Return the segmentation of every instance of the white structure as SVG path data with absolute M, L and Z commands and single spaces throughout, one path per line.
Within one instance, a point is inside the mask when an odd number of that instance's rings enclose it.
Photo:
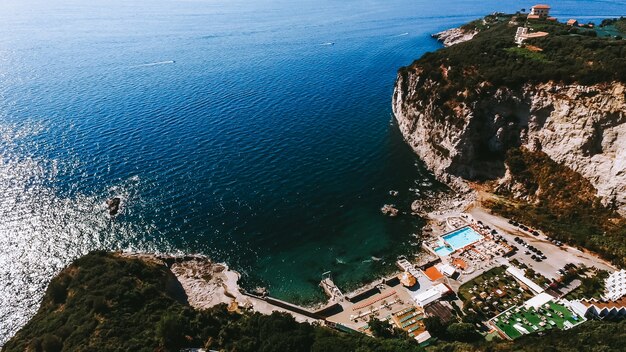
M 604 299 L 611 301 L 617 300 L 626 295 L 626 269 L 621 270 L 613 273 L 605 280 L 605 290 Z
M 532 6 L 530 14 L 530 16 L 547 17 L 549 16 L 550 6 L 546 4 L 539 4 Z
M 426 341 L 431 338 L 431 336 L 428 331 L 425 331 L 419 334 L 420 335 L 415 336 L 415 340 L 416 339 L 418 343 L 422 343 Z
M 620 301 L 604 302 L 583 299 L 583 300 L 572 301 L 570 307 L 577 314 L 587 317 L 594 317 L 603 319 L 606 318 L 621 318 L 626 317 L 626 301 L 624 300 Z
M 438 266 L 438 270 L 445 275 L 449 277 L 453 276 L 455 274 L 456 270 L 454 267 L 449 264 L 445 263 L 447 264 L 442 264 Z
M 584 304 L 579 300 L 574 300 L 576 301 L 568 301 L 568 306 L 572 311 L 580 316 L 584 317 L 587 315 L 589 308 L 588 306 Z
M 540 31 L 538 32 L 533 32 L 529 33 L 527 27 L 518 27 L 516 32 L 515 39 L 515 43 L 521 46 L 523 42 L 527 39 L 544 37 L 548 35 L 549 35 L 549 33 Z
M 395 263 L 403 270 L 409 273 L 417 279 L 419 278 L 420 274 L 419 272 L 408 260 L 404 259 L 400 259 Z
M 506 272 L 510 274 L 519 281 L 526 286 L 532 291 L 536 294 L 543 293 L 545 290 L 537 284 L 525 276 L 525 274 L 522 270 L 509 266 L 506 270 Z
M 531 307 L 536 309 L 553 300 L 555 298 L 554 297 L 547 293 L 543 292 L 528 300 L 524 303 L 525 308 L 529 309 Z
M 528 28 L 526 27 L 518 27 L 516 32 L 515 39 L 515 43 L 519 45 L 521 45 L 523 42 L 528 31 Z
M 423 307 L 431 303 L 440 299 L 444 295 L 450 292 L 450 290 L 445 284 L 441 283 L 428 289 L 413 296 L 414 300 L 419 307 Z

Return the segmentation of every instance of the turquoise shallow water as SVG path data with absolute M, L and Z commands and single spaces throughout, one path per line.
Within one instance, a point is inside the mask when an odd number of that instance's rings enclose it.
M 0 201 L 0 309 L 0 344 L 35 312 L 48 280 L 74 258 L 94 249 L 114 249 L 203 253 L 227 262 L 244 274 L 246 286 L 265 285 L 276 297 L 306 302 L 322 297 L 317 284 L 323 271 L 331 270 L 341 287 L 350 287 L 381 272 L 400 253 L 412 247 L 420 219 L 404 216 L 394 219 L 383 217 L 378 210 L 384 203 L 395 203 L 404 211 L 413 199 L 432 195 L 440 189 L 403 142 L 391 117 L 390 99 L 397 68 L 440 46 L 428 35 L 496 11 L 512 11 L 520 7 L 518 1 L 473 0 L 431 1 L 349 1 L 97 0 L 5 0 L 0 3 Z M 559 1 L 554 11 L 557 16 L 590 19 L 626 14 L 623 1 Z M 104 201 L 111 196 L 122 197 L 122 213 L 113 221 L 105 215 Z M 401 191 L 398 197 L 388 195 L 390 189 Z

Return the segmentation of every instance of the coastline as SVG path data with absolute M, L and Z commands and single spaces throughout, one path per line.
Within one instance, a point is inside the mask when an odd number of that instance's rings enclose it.
M 274 312 L 281 312 L 290 314 L 299 322 L 307 322 L 311 323 L 317 320 L 313 318 L 268 302 L 263 298 L 248 293 L 239 286 L 238 282 L 240 275 L 237 271 L 230 269 L 226 263 L 213 262 L 209 257 L 201 255 L 191 255 L 177 256 L 146 253 L 116 252 L 123 257 L 138 259 L 150 264 L 167 266 L 180 283 L 187 296 L 188 303 L 196 309 L 203 310 L 221 304 L 226 304 L 229 311 L 251 310 L 268 315 Z

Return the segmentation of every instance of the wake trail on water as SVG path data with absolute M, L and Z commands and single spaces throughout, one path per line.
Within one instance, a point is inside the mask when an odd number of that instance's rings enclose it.
M 400 37 L 409 35 L 409 34 L 408 32 L 404 32 L 406 33 L 402 33 L 397 35 L 391 36 L 394 37 Z
M 147 67 L 162 65 L 173 64 L 176 62 L 173 60 L 168 60 L 166 61 L 154 62 L 150 63 L 140 64 L 139 65 L 131 66 L 132 68 Z

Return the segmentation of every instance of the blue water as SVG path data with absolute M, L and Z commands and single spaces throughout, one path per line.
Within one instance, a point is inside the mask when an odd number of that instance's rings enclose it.
M 457 250 L 483 239 L 483 236 L 478 233 L 470 227 L 465 227 L 450 233 L 442 236 L 443 240 L 454 250 Z
M 434 249 L 434 250 L 437 255 L 444 257 L 449 255 L 455 251 L 453 249 L 446 246 L 440 246 Z
M 48 280 L 73 259 L 93 249 L 110 249 L 205 253 L 243 272 L 245 286 L 265 285 L 277 297 L 297 301 L 321 299 L 320 274 L 329 269 L 341 287 L 352 287 L 389 267 L 396 255 L 410 248 L 422 219 L 404 216 L 392 220 L 379 214 L 382 204 L 395 203 L 405 212 L 413 199 L 427 197 L 440 190 L 403 141 L 391 117 L 390 100 L 397 68 L 440 46 L 428 35 L 496 11 L 512 11 L 520 7 L 518 1 L 451 0 L 445 3 L 425 0 L 317 1 L 134 0 L 4 0 L 0 2 L 0 238 L 0 308 L 0 344 L 35 312 Z M 624 1 L 580 1 L 558 1 L 554 15 L 589 20 L 626 13 Z M 110 195 L 123 198 L 122 213 L 114 221 L 105 215 L 104 202 Z M 401 191 L 398 197 L 388 196 L 391 189 Z

